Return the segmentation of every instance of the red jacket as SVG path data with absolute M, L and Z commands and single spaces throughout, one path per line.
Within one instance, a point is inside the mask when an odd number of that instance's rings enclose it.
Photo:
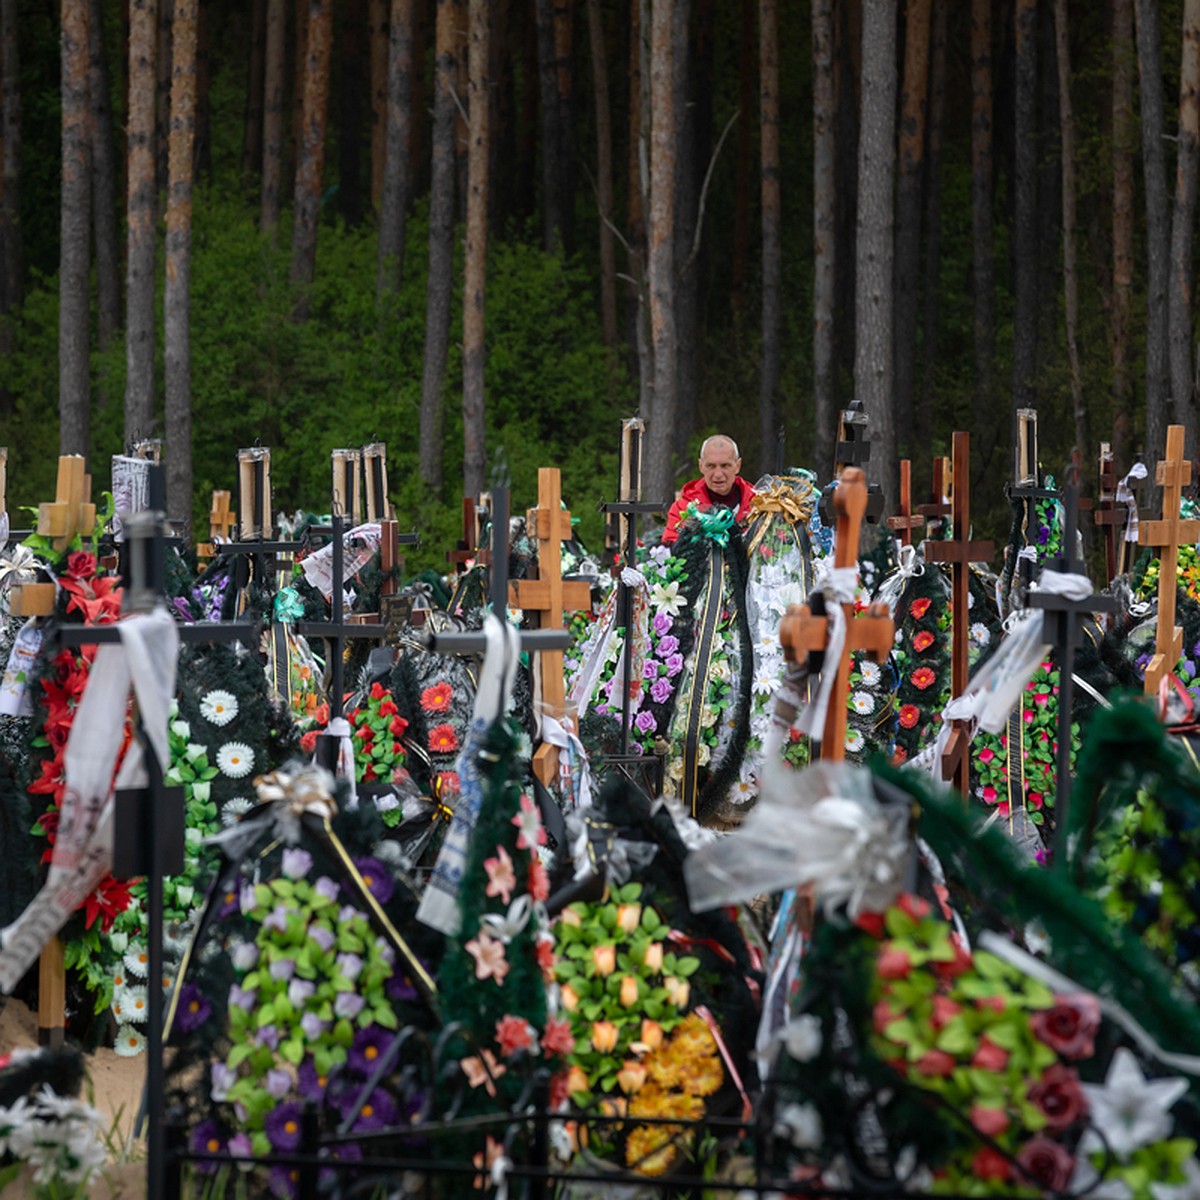
M 680 497 L 673 503 L 669 511 L 665 529 L 661 539 L 662 544 L 672 544 L 679 538 L 679 525 L 690 503 L 695 501 L 700 509 L 716 507 L 702 477 L 688 482 L 683 486 Z M 736 513 L 736 520 L 739 525 L 744 523 L 748 516 L 754 493 L 752 485 L 740 476 L 736 476 L 733 488 L 740 489 L 740 501 Z

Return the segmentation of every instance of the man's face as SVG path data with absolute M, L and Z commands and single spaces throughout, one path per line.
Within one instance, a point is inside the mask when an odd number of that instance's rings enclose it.
M 709 492 L 715 496 L 725 496 L 731 491 L 741 466 L 741 459 L 735 456 L 734 447 L 726 441 L 714 440 L 708 444 L 699 460 L 699 468 Z

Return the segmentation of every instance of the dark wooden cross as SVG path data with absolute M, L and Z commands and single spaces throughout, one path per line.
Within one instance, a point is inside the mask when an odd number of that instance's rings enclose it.
M 474 497 L 464 497 L 463 502 L 463 510 L 462 525 L 463 535 L 453 550 L 447 552 L 447 560 L 453 564 L 456 573 L 464 573 L 475 560 L 478 550 L 479 534 L 476 513 L 476 503 Z
M 571 515 L 561 505 L 561 476 L 558 468 L 538 468 L 538 507 L 527 511 L 527 531 L 537 542 L 537 578 L 519 580 L 509 584 L 510 604 L 537 616 L 539 629 L 564 629 L 564 612 L 589 608 L 591 600 L 590 586 L 584 581 L 564 580 L 561 573 L 561 544 L 571 536 Z M 560 721 L 567 715 L 562 649 L 545 649 L 539 653 L 539 675 L 543 710 Z M 558 773 L 558 749 L 544 742 L 535 753 L 533 764 L 535 774 L 547 787 Z
M 956 431 L 953 436 L 952 481 L 952 537 L 948 540 L 926 541 L 924 551 L 927 562 L 950 564 L 952 584 L 952 668 L 951 689 L 953 698 L 962 695 L 967 688 L 969 672 L 970 618 L 970 563 L 990 561 L 994 554 L 993 542 L 971 542 L 969 497 L 970 483 L 970 438 L 968 432 Z M 969 731 L 966 721 L 956 720 L 951 723 L 950 738 L 943 752 L 941 767 L 943 778 L 965 797 L 969 796 Z
M 361 479 L 362 451 L 354 448 L 345 448 L 331 450 L 332 488 L 332 499 L 334 510 L 341 513 L 350 523 L 352 527 L 361 523 L 363 509 Z
M 924 516 L 915 512 L 912 507 L 911 482 L 911 459 L 900 459 L 900 483 L 899 514 L 888 518 L 887 523 L 889 528 L 898 535 L 901 545 L 907 546 L 912 544 L 912 531 L 923 526 L 925 522 Z
M 833 481 L 825 487 L 818 502 L 818 511 L 823 523 L 830 527 L 836 526 L 838 517 L 834 497 L 834 493 L 846 467 L 853 466 L 864 468 L 870 457 L 870 443 L 868 435 L 869 419 L 861 400 L 855 399 L 839 414 L 839 428 L 835 447 Z M 867 494 L 867 503 L 863 518 L 869 523 L 876 523 L 883 516 L 883 496 L 877 484 L 869 484 Z
M 600 506 L 602 511 L 617 518 L 621 566 L 634 566 L 637 558 L 637 524 L 639 515 L 662 513 L 670 505 L 661 501 L 642 502 L 640 498 L 644 422 L 639 418 L 623 419 L 619 459 L 618 500 L 614 503 L 605 503 Z M 623 640 L 623 674 L 621 759 L 629 758 L 632 691 L 635 686 L 640 690 L 641 680 L 630 680 L 633 653 L 632 626 L 633 592 L 621 579 L 618 571 L 618 598 L 617 621 L 625 632 Z
M 1183 489 L 1190 483 L 1192 466 L 1184 457 L 1185 429 L 1180 425 L 1171 425 L 1167 432 L 1165 459 L 1157 463 L 1156 484 L 1162 489 L 1163 501 L 1162 519 L 1140 523 L 1139 543 L 1159 549 L 1158 604 L 1155 653 L 1146 668 L 1144 686 L 1146 695 L 1157 697 L 1161 682 L 1174 670 L 1182 655 L 1182 631 L 1175 623 L 1178 580 L 1178 553 L 1181 545 L 1194 544 L 1200 539 L 1200 520 L 1182 518 L 1180 512 Z
M 1082 644 L 1083 626 L 1094 613 L 1115 611 L 1117 605 L 1114 598 L 1091 594 L 1080 600 L 1040 589 L 1031 591 L 1028 597 L 1029 606 L 1044 610 L 1043 639 L 1054 647 L 1059 676 L 1055 811 L 1055 845 L 1057 854 L 1065 855 L 1069 824 L 1075 650 Z M 1077 468 L 1073 465 L 1068 471 L 1063 492 L 1064 513 L 1063 554 L 1044 561 L 1042 569 L 1043 580 L 1047 571 L 1087 577 L 1086 564 L 1077 556 L 1078 504 Z
M 1099 482 L 1097 503 L 1093 516 L 1094 523 L 1102 530 L 1105 549 L 1107 578 L 1111 582 L 1120 572 L 1120 547 L 1121 535 L 1128 519 L 1128 508 L 1116 502 L 1117 480 L 1114 461 L 1110 443 L 1101 441 L 1099 457 Z
M 853 601 L 842 605 L 846 626 L 846 639 L 843 653 L 836 664 L 824 661 L 829 635 L 829 620 L 824 593 L 817 590 L 805 605 L 790 605 L 780 627 L 780 638 L 787 660 L 794 663 L 807 656 L 810 672 L 836 670 L 820 746 L 820 758 L 832 761 L 844 761 L 849 681 L 853 650 L 867 651 L 877 664 L 885 661 L 893 645 L 894 625 L 886 604 L 876 601 L 862 616 L 855 618 Z M 861 525 L 869 501 L 865 473 L 859 467 L 848 467 L 843 470 L 833 495 L 836 523 L 834 564 L 837 568 L 857 567 Z
M 949 457 L 936 455 L 933 461 L 933 489 L 931 502 L 919 506 L 917 511 L 925 518 L 927 531 L 931 536 L 942 529 L 945 519 L 952 516 L 952 495 L 948 497 L 948 493 L 952 493 L 952 474 Z

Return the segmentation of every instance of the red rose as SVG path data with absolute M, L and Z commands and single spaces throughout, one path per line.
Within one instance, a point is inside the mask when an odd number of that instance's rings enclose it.
M 1048 1130 L 1058 1133 L 1068 1128 L 1087 1112 L 1087 1102 L 1079 1084 L 1077 1073 L 1063 1064 L 1056 1062 L 1046 1069 L 1039 1081 L 1029 1089 L 1028 1098 L 1046 1117 Z
M 955 956 L 952 961 L 939 961 L 933 963 L 933 968 L 938 978 L 943 981 L 951 980 L 962 974 L 971 967 L 972 961 L 970 954 L 963 947 L 957 933 L 951 933 L 950 937 Z
M 1089 995 L 1056 995 L 1054 1007 L 1033 1013 L 1031 1019 L 1031 1028 L 1037 1037 L 1063 1057 L 1076 1059 L 1090 1057 L 1094 1051 L 1094 1038 L 1100 1024 L 1100 1012 L 1097 1000 Z
M 884 936 L 885 928 L 882 914 L 875 912 L 861 912 L 854 923 L 861 929 L 875 937 L 880 938 Z
M 923 652 L 935 643 L 936 639 L 934 634 L 930 631 L 926 630 L 921 630 L 913 637 L 913 648 L 918 653 Z
M 79 580 L 92 578 L 96 571 L 97 564 L 95 556 L 85 551 L 76 551 L 68 554 L 66 567 L 63 574 L 71 578 Z
M 944 1077 L 950 1075 L 957 1065 L 956 1059 L 947 1052 L 935 1049 L 930 1049 L 913 1065 L 916 1072 L 922 1075 L 932 1077 Z
M 928 916 L 931 910 L 931 906 L 926 900 L 908 893 L 904 893 L 899 898 L 896 905 L 900 910 L 913 919 L 919 921 Z
M 1060 1191 L 1067 1186 L 1071 1179 L 1075 1163 L 1073 1156 L 1060 1144 L 1043 1136 L 1036 1136 L 1024 1145 L 1017 1154 L 1017 1162 L 1029 1181 L 1039 1185 L 1047 1191 Z
M 910 729 L 914 727 L 919 719 L 920 715 L 920 710 L 916 705 L 910 704 L 906 704 L 901 707 L 899 711 L 898 718 L 899 723 L 903 728 Z
M 933 1010 L 932 1023 L 935 1030 L 939 1030 L 944 1027 L 946 1023 L 962 1012 L 961 1006 L 943 995 L 935 995 L 933 1002 Z
M 978 1069 L 992 1071 L 1002 1071 L 1007 1065 L 1009 1058 L 1009 1052 L 996 1044 L 984 1035 L 971 1060 L 971 1066 Z
M 382 700 L 385 694 L 385 690 L 380 682 L 377 681 L 371 685 L 370 694 L 370 699 Z
M 905 951 L 889 947 L 880 954 L 877 964 L 877 971 L 880 977 L 886 979 L 899 979 L 907 977 L 912 969 L 911 960 Z
M 398 708 L 392 699 L 388 698 L 381 703 L 379 709 L 379 715 L 383 717 L 393 716 L 398 713 Z
M 304 734 L 300 740 L 300 748 L 306 754 L 311 754 L 315 751 L 316 741 L 318 735 L 315 729 Z
M 407 728 L 408 724 L 407 720 L 397 715 L 394 717 L 389 726 L 389 732 L 396 738 L 401 738 L 404 734 Z
M 909 611 L 914 619 L 919 620 L 923 617 L 930 607 L 931 602 L 930 598 L 924 597 L 912 601 L 909 607 Z
M 911 674 L 910 680 L 914 687 L 920 690 L 924 690 L 931 686 L 936 680 L 936 674 L 933 669 L 926 667 L 920 667 Z
M 1003 1154 L 991 1147 L 984 1147 L 974 1155 L 971 1165 L 971 1173 L 976 1179 L 985 1180 L 1007 1181 L 1011 1177 L 1012 1169 L 1010 1162 Z
M 354 736 L 366 742 L 370 742 L 373 738 L 374 732 L 368 724 L 363 724 L 357 731 Z
M 974 1127 L 985 1136 L 992 1138 L 996 1138 L 1007 1129 L 1011 1122 L 1009 1116 L 1003 1109 L 991 1108 L 975 1105 L 970 1109 L 970 1119 Z

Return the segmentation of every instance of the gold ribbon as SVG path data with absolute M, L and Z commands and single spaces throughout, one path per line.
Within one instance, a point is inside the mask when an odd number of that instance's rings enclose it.
M 750 532 L 747 541 L 747 553 L 752 555 L 765 535 L 769 517 L 777 514 L 783 517 L 790 526 L 807 525 L 815 508 L 817 494 L 810 480 L 801 477 L 795 485 L 777 478 L 767 489 L 755 492 L 751 502 L 747 524 Z

